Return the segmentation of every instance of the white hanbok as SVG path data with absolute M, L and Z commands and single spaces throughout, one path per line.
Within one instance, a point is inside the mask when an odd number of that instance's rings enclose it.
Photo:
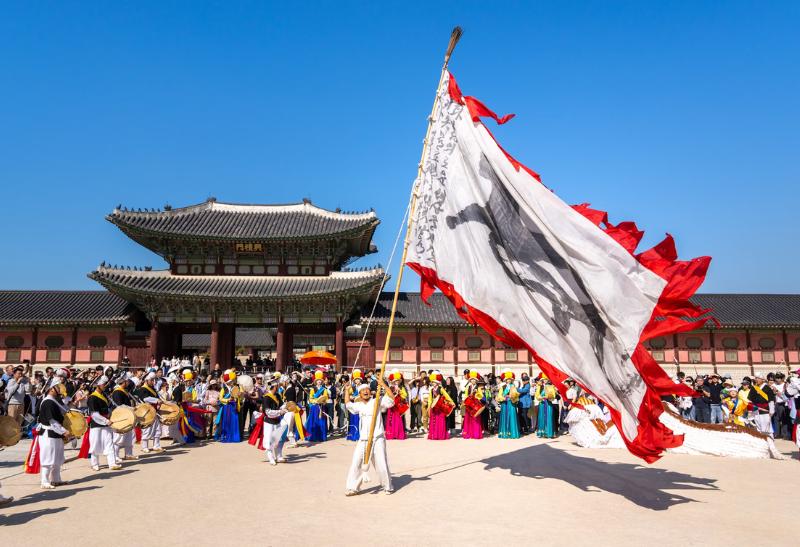
M 351 464 L 346 481 L 346 490 L 354 492 L 358 491 L 361 485 L 367 478 L 366 473 L 362 471 L 363 458 L 365 453 L 375 405 L 375 401 L 371 398 L 367 403 L 360 400 L 346 404 L 347 410 L 353 414 L 359 414 L 359 428 L 360 438 L 355 447 Z M 380 415 L 376 418 L 370 462 L 378 474 L 379 480 L 385 491 L 389 492 L 393 490 L 387 456 L 385 434 L 383 422 Z M 380 402 L 379 414 L 394 406 L 394 400 L 384 394 Z

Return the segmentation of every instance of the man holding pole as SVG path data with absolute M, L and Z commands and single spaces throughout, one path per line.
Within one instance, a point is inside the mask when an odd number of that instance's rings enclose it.
M 352 401 L 349 391 L 345 396 L 346 407 L 349 412 L 359 416 L 359 440 L 356 445 L 347 478 L 345 495 L 350 496 L 357 494 L 362 483 L 369 480 L 367 474 L 369 463 L 364 465 L 364 458 L 368 445 L 372 445 L 369 461 L 373 463 L 383 489 L 386 494 L 391 494 L 393 490 L 387 458 L 385 435 L 383 421 L 378 414 L 377 420 L 373 421 L 373 414 L 376 410 L 381 413 L 394 406 L 394 400 L 386 394 L 382 395 L 379 406 L 372 397 L 369 383 L 365 382 L 358 386 L 358 397 L 356 401 Z M 383 388 L 384 394 L 388 392 L 382 377 L 378 376 L 379 388 Z M 370 444 L 370 427 L 374 428 Z

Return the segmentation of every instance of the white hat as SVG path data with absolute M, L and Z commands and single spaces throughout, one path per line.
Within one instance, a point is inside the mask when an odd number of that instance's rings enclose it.
M 140 382 L 139 378 L 133 376 L 129 378 L 129 381 L 131 381 L 135 387 L 138 387 L 140 383 Z
M 96 382 L 96 385 L 101 386 L 107 384 L 109 381 L 108 377 L 104 375 L 102 376 L 100 376 Z
M 358 393 L 365 389 L 370 389 L 369 383 L 365 383 L 367 382 L 361 384 L 357 387 Z
M 145 380 L 151 380 L 156 378 L 156 376 L 155 372 L 150 372 L 145 376 Z

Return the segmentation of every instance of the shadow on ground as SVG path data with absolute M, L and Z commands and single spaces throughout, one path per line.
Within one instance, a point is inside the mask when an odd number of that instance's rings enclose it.
M 497 468 L 509 470 L 513 475 L 538 479 L 553 479 L 563 481 L 586 492 L 604 491 L 622 496 L 638 506 L 657 511 L 665 510 L 674 505 L 696 501 L 687 497 L 670 493 L 666 490 L 717 490 L 716 479 L 709 479 L 653 467 L 646 467 L 636 464 L 604 462 L 587 457 L 579 457 L 545 444 L 540 444 L 481 460 L 487 470 Z
M 29 511 L 7 516 L 0 515 L 0 527 L 7 526 L 12 526 L 26 524 L 39 517 L 47 515 L 61 512 L 67 509 L 66 507 L 58 507 L 60 508 L 42 509 Z
M 52 490 L 43 490 L 14 501 L 11 507 L 15 508 L 21 506 L 28 505 L 44 501 L 61 500 L 72 496 L 78 493 L 102 488 L 99 486 L 88 486 L 80 488 L 69 488 L 69 486 L 63 486 Z

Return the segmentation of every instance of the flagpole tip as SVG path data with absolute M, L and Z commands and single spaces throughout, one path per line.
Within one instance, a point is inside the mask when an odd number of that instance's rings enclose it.
M 460 26 L 456 26 L 452 31 L 448 46 L 446 51 L 445 60 L 445 65 L 448 62 L 455 47 L 463 34 L 463 30 Z

